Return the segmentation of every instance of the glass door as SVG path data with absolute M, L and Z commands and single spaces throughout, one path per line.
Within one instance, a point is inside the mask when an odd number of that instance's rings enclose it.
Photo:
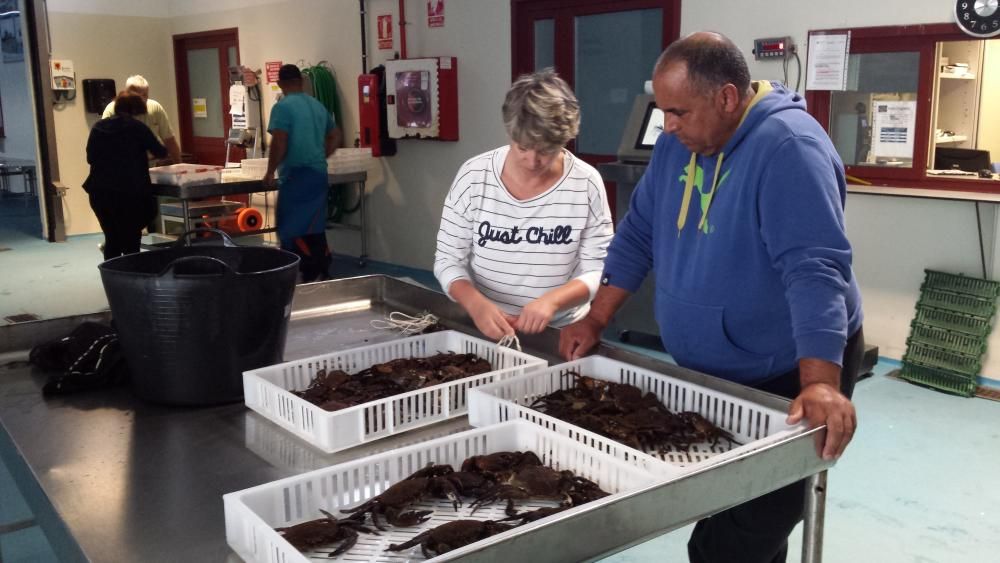
M 581 123 L 579 136 L 569 147 L 576 155 L 592 165 L 617 160 L 616 152 L 635 97 L 643 92 L 645 82 L 650 79 L 655 61 L 664 48 L 679 35 L 680 5 L 679 0 L 628 0 L 616 2 L 585 0 L 570 2 L 559 0 L 513 0 L 513 77 L 552 66 L 573 87 L 581 105 Z M 613 213 L 615 205 L 615 185 L 608 183 L 607 190 Z
M 183 152 L 192 154 L 196 163 L 221 165 L 225 164 L 227 132 L 231 126 L 229 98 L 229 67 L 238 65 L 238 38 L 235 30 L 214 31 L 174 37 L 179 119 Z M 238 156 L 229 155 L 238 161 Z

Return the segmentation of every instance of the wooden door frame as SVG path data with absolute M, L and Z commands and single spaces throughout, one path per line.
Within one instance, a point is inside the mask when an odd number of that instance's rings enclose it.
M 197 47 L 199 43 L 204 42 L 205 46 L 215 46 L 218 42 L 230 40 L 235 41 L 237 64 L 240 56 L 238 28 L 225 28 L 214 30 L 176 35 L 173 36 L 173 46 L 179 127 L 182 146 L 193 147 L 194 143 L 194 133 L 191 125 L 193 117 L 190 96 L 190 82 L 188 78 L 188 71 L 187 58 L 184 54 L 186 48 Z M 221 94 L 223 119 L 223 139 L 231 124 L 231 117 L 228 110 L 228 81 L 223 81 Z M 223 70 L 220 62 L 220 72 Z M 219 54 L 224 57 L 224 52 Z

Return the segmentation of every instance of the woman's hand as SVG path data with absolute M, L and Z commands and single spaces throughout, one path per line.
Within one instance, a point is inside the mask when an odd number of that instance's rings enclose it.
M 514 324 L 515 329 L 526 334 L 535 334 L 543 331 L 548 325 L 553 317 L 559 309 L 558 304 L 547 298 L 548 297 L 544 295 L 527 304 L 522 310 L 520 315 Z
M 502 311 L 497 305 L 485 298 L 484 297 L 468 308 L 468 311 L 478 329 L 489 339 L 496 341 L 500 340 L 503 336 L 514 334 L 513 325 L 518 319 Z

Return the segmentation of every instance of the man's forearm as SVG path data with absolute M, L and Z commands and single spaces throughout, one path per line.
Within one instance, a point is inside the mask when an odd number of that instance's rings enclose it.
M 173 163 L 181 163 L 181 151 L 178 143 L 175 137 L 170 137 L 162 141 L 167 150 L 168 155 Z
M 336 149 L 342 146 L 342 140 L 343 136 L 339 127 L 334 129 L 325 137 L 325 153 L 328 158 Z
M 609 324 L 614 315 L 617 311 L 631 294 L 630 292 L 624 289 L 608 285 L 600 286 L 592 303 L 587 318 L 605 327 Z
M 827 384 L 839 391 L 840 389 L 841 369 L 838 365 L 828 361 L 816 358 L 801 358 L 799 362 L 800 388 L 804 388 L 812 384 Z
M 278 166 L 284 159 L 287 149 L 287 138 L 283 135 L 273 135 L 272 137 L 270 149 L 268 155 L 268 161 L 266 174 L 270 176 L 274 174 Z

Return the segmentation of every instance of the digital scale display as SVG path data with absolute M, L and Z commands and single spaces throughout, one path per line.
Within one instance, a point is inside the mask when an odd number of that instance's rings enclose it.
M 778 58 L 785 58 L 791 47 L 791 41 L 789 37 L 782 37 L 778 38 L 771 38 L 755 39 L 753 52 L 756 60 Z

